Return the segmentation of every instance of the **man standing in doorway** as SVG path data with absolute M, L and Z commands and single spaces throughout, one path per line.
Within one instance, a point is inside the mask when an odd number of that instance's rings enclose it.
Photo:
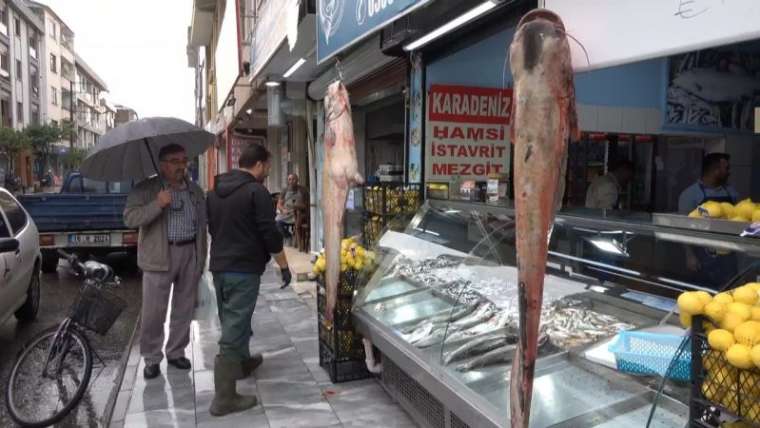
M 280 194 L 277 205 L 278 214 L 276 218 L 278 227 L 285 238 L 290 238 L 291 234 L 288 230 L 292 230 L 295 223 L 296 215 L 296 210 L 305 210 L 308 208 L 309 198 L 308 192 L 304 187 L 299 185 L 299 177 L 295 174 L 289 174 L 287 180 L 287 187 L 285 191 Z
M 710 153 L 704 157 L 702 165 L 702 178 L 690 186 L 683 190 L 679 197 L 678 208 L 679 213 L 684 214 L 688 214 L 698 206 L 709 201 L 736 203 L 738 199 L 738 194 L 734 188 L 727 184 L 730 176 L 730 156 L 725 153 Z
M 249 346 L 251 335 L 251 321 L 258 296 L 261 279 L 272 254 L 279 265 L 284 286 L 291 282 L 291 274 L 283 248 L 283 238 L 277 228 L 272 200 L 269 192 L 262 183 L 270 172 L 270 153 L 261 145 L 251 144 L 242 151 L 239 161 L 239 169 L 217 176 L 214 190 L 208 194 L 209 228 L 211 239 L 210 269 L 213 274 L 222 331 L 214 367 L 215 395 L 209 411 L 215 417 L 245 410 L 256 405 L 256 396 L 243 396 L 236 393 L 236 381 L 250 375 L 263 361 L 261 354 L 251 356 Z
M 124 213 L 125 224 L 131 228 L 139 228 L 138 253 L 138 265 L 143 271 L 143 288 L 140 345 L 141 354 L 145 361 L 144 377 L 151 380 L 160 374 L 159 364 L 163 358 L 164 329 L 170 293 L 172 297 L 169 337 L 166 346 L 166 357 L 170 365 L 182 370 L 190 370 L 191 364 L 183 352 L 189 342 L 190 326 L 196 301 L 198 283 L 204 267 L 207 254 L 206 204 L 202 188 L 186 178 L 187 155 L 183 147 L 176 144 L 164 146 L 159 152 L 159 176 L 148 179 L 137 185 L 129 194 Z

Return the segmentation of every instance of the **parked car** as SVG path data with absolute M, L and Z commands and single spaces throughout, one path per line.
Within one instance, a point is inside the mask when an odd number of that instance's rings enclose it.
M 13 313 L 19 321 L 31 321 L 36 318 L 39 306 L 40 296 L 40 279 L 41 257 L 38 230 L 33 220 L 17 200 L 5 188 L 0 188 L 0 324 L 4 323 Z
M 42 257 L 42 271 L 46 273 L 55 272 L 59 261 L 58 248 L 75 253 L 85 260 L 88 256 L 103 257 L 111 253 L 126 252 L 135 258 L 138 235 L 137 230 L 127 228 L 123 220 L 123 213 L 128 194 L 132 186 L 132 182 L 107 182 L 91 180 L 76 172 L 71 172 L 66 178 L 59 193 L 39 193 L 19 196 L 19 201 L 30 214 L 39 228 Z

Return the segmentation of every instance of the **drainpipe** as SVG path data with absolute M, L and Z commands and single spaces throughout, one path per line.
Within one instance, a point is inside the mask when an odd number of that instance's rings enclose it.
M 382 362 L 375 360 L 374 355 L 373 346 L 370 340 L 364 338 L 362 339 L 364 347 L 366 359 L 365 361 L 367 368 L 370 373 L 377 374 L 381 373 L 383 368 L 382 366 Z

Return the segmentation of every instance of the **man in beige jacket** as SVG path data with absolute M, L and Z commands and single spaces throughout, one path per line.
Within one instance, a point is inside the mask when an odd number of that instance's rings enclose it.
M 151 380 L 160 374 L 159 364 L 163 358 L 164 328 L 170 293 L 173 294 L 169 335 L 166 345 L 166 356 L 169 364 L 179 369 L 190 370 L 191 364 L 183 352 L 189 341 L 190 326 L 196 301 L 198 282 L 204 268 L 207 254 L 207 226 L 206 205 L 203 190 L 196 184 L 186 178 L 188 159 L 185 151 L 180 145 L 172 144 L 162 148 L 159 153 L 159 163 L 160 177 L 154 177 L 143 181 L 134 188 L 128 197 L 124 213 L 125 224 L 132 228 L 139 228 L 138 253 L 138 265 L 143 271 L 142 321 L 140 335 L 140 350 L 145 362 L 144 377 Z

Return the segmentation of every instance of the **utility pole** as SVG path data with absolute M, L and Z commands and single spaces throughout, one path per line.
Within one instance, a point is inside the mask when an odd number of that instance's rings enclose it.
M 73 150 L 74 146 L 74 139 L 75 135 L 76 127 L 74 119 L 74 82 L 70 80 L 70 125 L 72 128 L 70 129 L 69 136 L 70 150 Z

